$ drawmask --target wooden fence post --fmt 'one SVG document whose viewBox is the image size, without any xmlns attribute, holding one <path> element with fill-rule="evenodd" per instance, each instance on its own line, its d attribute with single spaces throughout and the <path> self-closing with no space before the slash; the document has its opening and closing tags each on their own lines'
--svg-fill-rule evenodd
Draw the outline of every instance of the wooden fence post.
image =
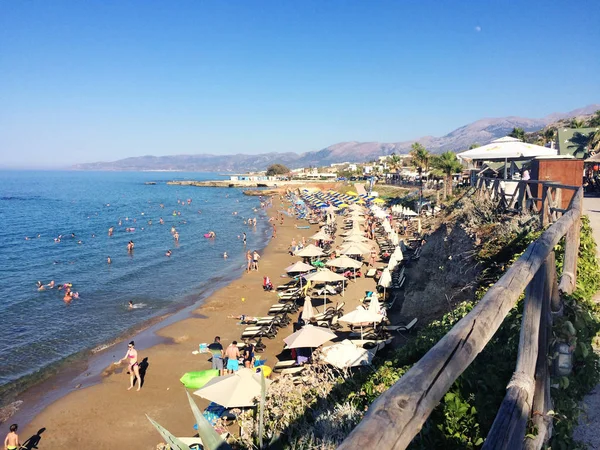
<svg viewBox="0 0 600 450">
<path fill-rule="evenodd" d="M 547 282 L 547 264 L 545 261 L 533 278 L 526 290 L 525 303 L 519 342 L 519 349 L 515 371 L 508 385 L 506 395 L 502 403 L 483 446 L 483 450 L 514 450 L 523 448 L 523 444 L 528 420 L 532 409 L 535 386 L 534 374 L 538 356 L 540 320 Z"/>
<path fill-rule="evenodd" d="M 549 337 L 552 332 L 552 317 L 550 311 L 550 296 L 555 289 L 556 279 L 556 266 L 554 253 L 551 253 L 547 259 L 545 264 L 541 270 L 545 270 L 546 274 L 546 284 L 545 282 L 539 337 L 539 345 L 535 376 L 535 388 L 532 411 L 532 422 L 537 430 L 537 434 L 535 438 L 531 439 L 525 439 L 525 450 L 540 450 L 545 443 L 549 440 L 552 434 L 552 417 L 546 413 L 553 409 L 550 391 L 550 376 L 547 356 L 549 351 Z"/>
<path fill-rule="evenodd" d="M 575 290 L 577 278 L 577 263 L 580 241 L 581 217 L 583 198 L 583 190 L 580 188 L 574 195 L 574 200 L 570 206 L 578 211 L 578 215 L 577 219 L 567 233 L 565 239 L 565 251 L 563 269 L 559 285 L 559 290 L 563 293 L 570 294 Z"/>
<path fill-rule="evenodd" d="M 549 222 L 547 210 L 548 210 L 547 206 L 548 200 L 549 188 L 547 185 L 543 184 L 541 186 L 542 191 L 541 210 L 541 227 L 544 228 L 547 226 Z"/>
</svg>

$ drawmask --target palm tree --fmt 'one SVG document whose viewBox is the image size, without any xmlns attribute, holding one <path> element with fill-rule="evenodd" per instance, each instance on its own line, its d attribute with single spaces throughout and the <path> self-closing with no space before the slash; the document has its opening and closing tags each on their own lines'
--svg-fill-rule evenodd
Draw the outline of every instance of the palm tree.
<svg viewBox="0 0 600 450">
<path fill-rule="evenodd" d="M 454 153 L 449 151 L 433 158 L 431 162 L 432 167 L 441 171 L 444 175 L 444 196 L 447 197 L 452 195 L 452 175 L 461 171 L 462 165 Z"/>
<path fill-rule="evenodd" d="M 522 141 L 524 141 L 525 137 L 525 132 L 523 128 L 518 127 L 514 127 L 509 136 L 512 137 L 516 138 Z"/>
<path fill-rule="evenodd" d="M 582 119 L 577 118 L 573 118 L 571 121 L 570 126 L 572 128 L 583 128 L 585 125 L 585 121 Z"/>
<path fill-rule="evenodd" d="M 431 156 L 429 152 L 425 148 L 425 147 L 418 143 L 413 143 L 411 147 L 410 155 L 412 164 L 417 170 L 420 174 L 424 171 L 427 171 L 429 167 L 429 163 Z"/>
<path fill-rule="evenodd" d="M 400 165 L 402 160 L 399 156 L 394 153 L 392 153 L 387 160 L 387 162 L 389 166 L 393 171 L 397 171 Z"/>
<path fill-rule="evenodd" d="M 540 136 L 539 137 L 539 141 L 540 145 L 544 146 L 555 139 L 555 131 L 553 128 L 549 128 L 545 130 L 544 130 Z"/>
</svg>

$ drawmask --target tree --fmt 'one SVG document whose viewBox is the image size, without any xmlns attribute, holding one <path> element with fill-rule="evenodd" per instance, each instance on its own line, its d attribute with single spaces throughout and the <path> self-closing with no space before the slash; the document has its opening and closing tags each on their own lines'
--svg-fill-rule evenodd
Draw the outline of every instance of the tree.
<svg viewBox="0 0 600 450">
<path fill-rule="evenodd" d="M 389 167 L 392 171 L 398 171 L 398 169 L 401 165 L 402 160 L 399 156 L 394 153 L 392 153 L 387 160 L 387 163 Z"/>
<path fill-rule="evenodd" d="M 589 126 L 592 127 L 596 127 L 600 126 L 600 110 L 599 110 L 594 113 L 594 115 L 590 118 L 589 122 Z"/>
<path fill-rule="evenodd" d="M 516 138 L 522 141 L 524 141 L 525 137 L 525 132 L 523 128 L 518 127 L 514 127 L 509 136 L 512 137 Z"/>
<path fill-rule="evenodd" d="M 432 167 L 441 171 L 444 175 L 444 197 L 451 196 L 453 184 L 452 175 L 462 170 L 462 166 L 455 153 L 449 151 L 433 158 L 431 162 Z"/>
<path fill-rule="evenodd" d="M 571 121 L 570 126 L 572 128 L 583 128 L 585 125 L 585 121 L 582 119 L 577 118 L 573 118 Z"/>
<path fill-rule="evenodd" d="M 411 163 L 417 170 L 420 175 L 423 171 L 427 171 L 429 167 L 429 163 L 431 156 L 429 152 L 425 148 L 425 147 L 418 143 L 413 143 L 411 147 L 410 156 L 411 154 Z"/>
<path fill-rule="evenodd" d="M 274 164 L 270 166 L 269 166 L 266 172 L 267 177 L 268 176 L 283 175 L 290 173 L 290 169 L 287 167 L 281 164 Z"/>
<path fill-rule="evenodd" d="M 544 130 L 540 136 L 539 137 L 539 141 L 540 145 L 544 146 L 555 139 L 555 131 L 553 128 L 549 128 L 545 130 Z"/>
</svg>

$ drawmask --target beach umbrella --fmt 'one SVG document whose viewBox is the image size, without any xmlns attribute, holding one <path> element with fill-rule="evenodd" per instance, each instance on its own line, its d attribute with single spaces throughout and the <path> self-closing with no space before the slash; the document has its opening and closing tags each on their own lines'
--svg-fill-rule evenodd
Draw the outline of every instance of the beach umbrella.
<svg viewBox="0 0 600 450">
<path fill-rule="evenodd" d="M 343 240 L 345 242 L 367 242 L 368 240 L 367 238 L 361 235 L 349 235 L 351 236 L 344 237 Z"/>
<path fill-rule="evenodd" d="M 384 204 L 385 202 L 386 201 L 380 198 L 375 198 L 374 203 L 379 204 Z"/>
<path fill-rule="evenodd" d="M 364 236 L 364 232 L 357 226 L 359 225 L 354 225 L 353 228 L 344 233 L 342 233 L 342 236 L 348 237 L 353 236 Z"/>
<path fill-rule="evenodd" d="M 320 230 L 320 231 L 310 237 L 310 239 L 317 240 L 333 241 L 334 239 L 329 235 L 322 230 Z"/>
<path fill-rule="evenodd" d="M 371 248 L 364 243 L 356 242 L 348 242 L 341 247 L 341 253 L 348 255 L 362 255 L 370 252 Z"/>
<path fill-rule="evenodd" d="M 361 216 L 356 216 L 358 217 L 351 217 L 351 220 L 355 223 L 363 223 L 367 220 L 365 218 Z"/>
<path fill-rule="evenodd" d="M 378 283 L 378 285 L 383 287 L 384 289 L 384 299 L 385 297 L 386 289 L 390 287 L 392 280 L 392 279 L 389 267 L 384 269 Z"/>
<path fill-rule="evenodd" d="M 393 257 L 399 261 L 402 261 L 403 259 L 403 254 L 402 250 L 400 246 L 397 246 L 392 254 L 392 258 Z"/>
<path fill-rule="evenodd" d="M 360 347 L 358 347 L 351 341 L 346 339 L 346 340 L 323 349 L 322 354 L 322 359 L 327 363 L 341 369 L 358 366 L 366 365 L 370 365 L 373 359 L 374 353 Z"/>
<path fill-rule="evenodd" d="M 368 307 L 367 309 L 373 313 L 380 314 L 381 307 L 381 303 L 379 301 L 377 293 L 373 293 L 370 298 L 370 302 Z M 391 278 L 390 276 L 390 280 L 391 282 Z"/>
<path fill-rule="evenodd" d="M 310 325 L 306 325 L 299 330 L 285 338 L 284 341 L 288 348 L 316 348 L 338 336 L 327 328 Z"/>
<path fill-rule="evenodd" d="M 361 340 L 363 337 L 363 323 L 378 323 L 382 321 L 383 317 L 381 314 L 377 313 L 377 314 L 365 309 L 360 305 L 358 308 L 351 312 L 341 317 L 338 321 L 346 322 L 355 325 L 360 325 L 361 329 Z"/>
<path fill-rule="evenodd" d="M 313 273 L 306 276 L 306 279 L 314 283 L 323 283 L 327 286 L 327 283 L 333 283 L 341 281 L 343 289 L 344 291 L 344 283 L 347 279 L 343 276 L 335 273 L 328 269 L 324 269 Z M 324 303 L 325 308 L 327 290 L 325 288 Z"/>
<path fill-rule="evenodd" d="M 262 373 L 257 374 L 251 369 L 243 368 L 230 375 L 216 377 L 212 379 L 200 389 L 194 392 L 194 394 L 227 408 L 242 407 L 249 407 L 254 406 L 254 398 L 261 396 L 261 381 Z M 272 382 L 269 380 L 264 380 L 267 386 Z"/>
<path fill-rule="evenodd" d="M 306 295 L 302 313 L 301 317 L 307 324 L 313 316 L 314 318 L 314 313 L 312 304 L 311 299 L 308 295 L 307 297 Z"/>
<path fill-rule="evenodd" d="M 362 267 L 362 263 L 356 260 L 345 255 L 340 256 L 340 257 L 330 260 L 326 263 L 327 266 L 341 268 L 352 268 L 354 273 L 354 279 L 356 282 L 356 269 Z"/>
<path fill-rule="evenodd" d="M 301 261 L 299 261 L 285 268 L 286 273 L 301 273 L 308 272 L 314 269 L 314 267 Z"/>
<path fill-rule="evenodd" d="M 399 241 L 399 237 L 397 233 L 395 232 L 391 232 L 389 235 L 391 243 L 394 245 L 398 245 Z"/>
<path fill-rule="evenodd" d="M 326 212 L 331 214 L 335 213 L 338 209 L 336 206 L 332 205 L 330 205 L 330 206 L 326 208 Z"/>
<path fill-rule="evenodd" d="M 418 214 L 416 212 L 409 208 L 405 208 L 402 213 L 405 216 L 417 216 Z"/>
<path fill-rule="evenodd" d="M 358 197 L 358 194 L 356 192 L 352 191 L 348 191 L 346 194 L 350 196 L 353 196 Z"/>
<path fill-rule="evenodd" d="M 319 248 L 312 244 L 309 244 L 304 248 L 300 250 L 295 253 L 296 256 L 305 257 L 316 257 L 324 255 L 324 252 Z"/>
</svg>

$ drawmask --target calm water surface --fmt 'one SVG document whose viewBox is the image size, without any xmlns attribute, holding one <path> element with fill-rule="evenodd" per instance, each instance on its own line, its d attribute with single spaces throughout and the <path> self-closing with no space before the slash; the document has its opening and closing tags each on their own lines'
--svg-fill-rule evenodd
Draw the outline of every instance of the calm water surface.
<svg viewBox="0 0 600 450">
<path fill-rule="evenodd" d="M 69 172 L 0 171 L 0 313 L 2 328 L 0 336 L 0 388 L 26 375 L 40 373 L 46 367 L 80 351 L 95 348 L 121 335 L 129 329 L 162 313 L 205 288 L 235 278 L 244 266 L 244 247 L 239 237 L 244 231 L 248 234 L 248 249 L 262 249 L 267 243 L 265 214 L 257 197 L 244 196 L 240 189 L 167 186 L 165 181 L 176 179 L 219 179 L 217 174 Z M 80 296 L 67 305 L 63 300 L 63 292 L 56 289 L 37 290 L 35 283 L 39 280 L 46 284 L 53 280 L 56 284 L 71 283 Z M 257 229 L 244 224 L 244 219 L 257 216 Z M 170 228 L 174 226 L 181 236 L 178 245 L 173 239 Z M 130 256 L 126 248 L 129 240 L 135 241 L 135 250 Z M 210 229 L 217 233 L 217 239 L 203 238 Z M 108 229 L 115 226 L 114 236 L 108 237 Z M 127 308 L 130 299 L 136 306 L 135 310 Z M 157 185 L 145 185 L 146 181 L 155 181 Z M 170 258 L 164 255 L 169 249 L 173 252 Z M 136 228 L 133 232 L 124 231 L 128 227 Z M 59 235 L 63 236 L 59 243 L 54 241 Z M 113 264 L 107 265 L 108 255 Z M 164 225 L 158 223 L 162 216 Z"/>
</svg>

